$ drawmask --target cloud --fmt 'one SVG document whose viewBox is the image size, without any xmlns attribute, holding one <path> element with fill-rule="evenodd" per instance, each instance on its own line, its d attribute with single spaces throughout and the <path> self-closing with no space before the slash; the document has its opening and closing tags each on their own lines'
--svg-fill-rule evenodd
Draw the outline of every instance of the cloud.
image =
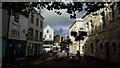
<svg viewBox="0 0 120 68">
<path fill-rule="evenodd" d="M 61 10 L 62 14 L 63 15 L 59 15 L 54 12 L 56 10 L 50 11 L 46 10 L 48 9 L 43 9 L 41 13 L 45 19 L 45 23 L 51 25 L 62 25 L 60 26 L 65 25 L 66 25 L 66 26 L 71 24 L 71 20 L 72 22 L 73 20 L 69 18 L 69 14 L 66 13 L 66 10 Z"/>
<path fill-rule="evenodd" d="M 48 9 L 43 9 L 42 11 L 42 15 L 43 15 L 45 19 L 45 23 L 53 25 L 69 25 L 65 23 L 68 22 L 70 20 L 69 16 L 70 15 L 66 13 L 66 10 L 62 10 L 59 12 L 62 12 L 62 15 L 59 15 L 55 13 L 55 10 L 51 11 L 46 10 Z"/>
<path fill-rule="evenodd" d="M 56 10 L 50 11 L 46 9 L 42 9 L 44 10 L 41 10 L 41 14 L 44 18 L 45 25 L 44 25 L 45 27 L 48 23 L 53 29 L 58 30 L 61 28 L 65 29 L 65 30 L 69 31 L 69 27 L 71 23 L 72 24 L 75 20 L 76 19 L 70 19 L 69 15 L 70 17 L 70 15 L 66 13 L 66 10 L 64 9 L 59 11 L 63 13 L 60 15 L 56 14 L 55 11 Z M 82 11 L 80 12 L 76 12 L 77 17 L 76 15 L 77 19 L 78 18 L 82 17 L 80 16 L 86 11 Z"/>
</svg>

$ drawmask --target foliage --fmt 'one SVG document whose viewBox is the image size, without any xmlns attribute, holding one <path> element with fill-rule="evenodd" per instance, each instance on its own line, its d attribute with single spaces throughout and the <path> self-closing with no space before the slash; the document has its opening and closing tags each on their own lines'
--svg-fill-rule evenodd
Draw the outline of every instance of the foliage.
<svg viewBox="0 0 120 68">
<path fill-rule="evenodd" d="M 79 12 L 83 10 L 82 8 L 83 4 L 80 2 L 67 3 L 61 2 L 52 2 L 54 3 L 46 2 L 38 2 L 37 4 L 39 5 L 38 8 L 41 9 L 45 8 L 49 10 L 50 11 L 54 9 L 57 10 L 54 12 L 60 15 L 62 14 L 60 11 L 60 10 L 65 9 L 67 9 L 66 13 L 70 14 L 70 18 L 76 18 L 76 13 L 74 12 L 78 11 Z M 37 6 L 36 3 L 32 3 L 32 5 Z"/>
<path fill-rule="evenodd" d="M 99 9 L 104 7 L 104 4 L 107 2 L 82 2 L 84 3 L 80 2 L 76 2 L 70 3 L 72 2 L 67 3 L 63 2 L 51 2 L 53 3 L 49 2 L 31 2 L 33 3 L 27 2 L 3 2 L 2 4 L 2 8 L 5 9 L 6 9 L 10 12 L 8 13 L 12 13 L 12 11 L 19 12 L 27 16 L 28 16 L 29 12 L 31 11 L 31 7 L 36 7 L 41 10 L 41 9 L 45 8 L 50 11 L 55 10 L 53 9 L 57 10 L 54 12 L 60 15 L 63 13 L 59 12 L 61 11 L 59 10 L 66 9 L 66 13 L 70 14 L 70 18 L 76 18 L 76 11 L 79 12 L 83 10 L 83 4 L 87 4 L 85 5 L 88 7 L 84 8 L 88 13 L 88 14 L 95 11 L 99 10 Z M 117 4 L 120 10 L 120 2 L 117 2 Z M 24 9 L 26 9 L 26 11 L 21 11 Z M 108 2 L 109 4 L 112 2 Z"/>
<path fill-rule="evenodd" d="M 75 41 L 77 41 L 84 40 L 83 36 L 76 36 Z"/>
<path fill-rule="evenodd" d="M 9 15 L 12 14 L 14 14 L 14 11 L 16 13 L 20 13 L 28 17 L 28 16 L 30 9 L 30 3 L 26 2 L 27 3 L 21 2 L 3 2 L 2 4 L 2 8 L 7 10 Z M 25 9 L 27 10 L 23 12 L 22 10 Z"/>
<path fill-rule="evenodd" d="M 75 36 L 77 36 L 77 32 L 73 31 L 71 31 L 71 36 L 77 37 Z"/>
<path fill-rule="evenodd" d="M 65 46 L 65 43 L 67 45 L 72 44 L 71 38 L 70 40 L 69 38 L 65 40 L 62 42 Z"/>
<path fill-rule="evenodd" d="M 87 32 L 81 31 L 79 31 L 79 35 L 75 37 L 75 41 L 77 41 L 84 40 L 84 36 L 87 36 Z"/>
</svg>

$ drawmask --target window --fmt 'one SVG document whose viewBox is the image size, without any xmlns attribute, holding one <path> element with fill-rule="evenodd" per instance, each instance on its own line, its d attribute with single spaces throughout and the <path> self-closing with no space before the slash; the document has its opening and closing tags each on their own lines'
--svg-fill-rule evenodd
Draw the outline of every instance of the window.
<svg viewBox="0 0 120 68">
<path fill-rule="evenodd" d="M 35 30 L 35 39 L 38 40 L 38 30 Z"/>
<path fill-rule="evenodd" d="M 84 52 L 85 47 L 83 45 L 82 48 L 82 52 Z"/>
<path fill-rule="evenodd" d="M 100 49 L 103 50 L 103 46 L 101 42 L 100 45 Z"/>
<path fill-rule="evenodd" d="M 31 22 L 33 25 L 34 21 L 34 16 L 35 15 L 31 14 Z"/>
<path fill-rule="evenodd" d="M 51 38 L 51 35 L 49 35 L 49 38 Z"/>
<path fill-rule="evenodd" d="M 14 17 L 14 21 L 19 22 L 19 14 L 15 13 Z"/>
<path fill-rule="evenodd" d="M 80 28 L 80 30 L 84 30 L 84 28 Z"/>
<path fill-rule="evenodd" d="M 46 38 L 46 35 L 44 35 L 44 38 Z"/>
<path fill-rule="evenodd" d="M 40 24 L 40 28 L 42 28 L 43 22 L 41 20 Z"/>
<path fill-rule="evenodd" d="M 40 38 L 38 39 L 42 40 L 43 38 L 43 34 L 44 33 L 40 32 Z"/>
<path fill-rule="evenodd" d="M 19 36 L 19 30 L 15 27 L 14 26 L 11 30 L 11 36 Z"/>
<path fill-rule="evenodd" d="M 92 23 L 92 20 L 89 21 Z"/>
<path fill-rule="evenodd" d="M 40 19 L 36 18 L 36 26 L 38 26 L 39 20 Z"/>
<path fill-rule="evenodd" d="M 112 43 L 113 51 L 116 52 L 117 50 L 117 48 L 116 43 Z"/>
<path fill-rule="evenodd" d="M 17 34 L 18 37 L 20 33 L 20 32 L 18 29 Z"/>
<path fill-rule="evenodd" d="M 47 33 L 49 33 L 49 30 L 47 30 Z"/>
<path fill-rule="evenodd" d="M 84 51 L 86 51 L 86 48 L 87 50 L 86 44 L 84 44 Z"/>
<path fill-rule="evenodd" d="M 29 37 L 29 39 L 33 39 L 34 33 L 34 29 L 30 27 L 30 30 L 28 31 Z"/>
<path fill-rule="evenodd" d="M 105 18 L 105 14 L 104 11 L 101 13 L 102 17 L 102 26 L 104 30 L 106 26 Z"/>
<path fill-rule="evenodd" d="M 77 32 L 78 32 L 78 28 L 76 26 L 74 30 Z"/>
<path fill-rule="evenodd" d="M 14 29 L 12 27 L 11 31 L 11 35 L 14 35 Z"/>
<path fill-rule="evenodd" d="M 114 19 L 115 18 L 114 7 L 115 6 L 111 6 L 112 10 L 112 19 Z"/>
</svg>

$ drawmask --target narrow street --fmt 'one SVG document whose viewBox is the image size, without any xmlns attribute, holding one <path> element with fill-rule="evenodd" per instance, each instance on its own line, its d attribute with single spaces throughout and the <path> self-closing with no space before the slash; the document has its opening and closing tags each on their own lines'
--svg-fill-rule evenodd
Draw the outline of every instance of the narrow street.
<svg viewBox="0 0 120 68">
<path fill-rule="evenodd" d="M 64 56 L 59 57 L 61 56 L 57 57 L 59 58 L 53 60 L 53 57 L 46 58 L 45 60 L 35 59 L 31 59 L 27 60 L 23 59 L 15 61 L 14 62 L 11 66 L 7 66 L 7 68 L 60 68 L 64 67 L 77 68 L 89 68 L 87 67 L 94 68 L 104 68 L 106 67 L 109 68 L 107 67 L 112 68 L 116 68 L 117 67 L 118 68 L 119 66 L 119 64 L 114 63 L 98 59 L 91 57 L 81 57 L 81 63 L 76 63 L 78 62 L 74 60 L 69 58 L 70 57 Z M 22 60 L 24 61 L 21 61 Z"/>
<path fill-rule="evenodd" d="M 0 2 L 0 14 L 2 18 L 2 22 L 0 24 L 1 25 L 0 32 L 0 51 L 0 67 L 3 68 L 61 68 L 65 67 L 74 68 L 120 68 L 120 1 L 116 0 L 117 1 L 112 1 L 112 0 L 101 2 L 97 1 L 93 2 L 86 2 L 78 0 L 67 2 L 65 2 L 70 0 L 55 0 L 55 2 L 51 0 L 47 2 L 42 2 L 47 0 L 39 0 L 40 2 L 18 2 L 20 1 L 14 2 Z"/>
</svg>

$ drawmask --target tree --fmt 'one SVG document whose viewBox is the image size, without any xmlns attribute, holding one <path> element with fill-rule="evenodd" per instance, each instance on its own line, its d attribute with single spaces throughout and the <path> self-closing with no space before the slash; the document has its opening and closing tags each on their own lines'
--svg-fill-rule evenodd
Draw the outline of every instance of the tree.
<svg viewBox="0 0 120 68">
<path fill-rule="evenodd" d="M 79 35 L 75 37 L 75 41 L 77 41 L 84 40 L 84 36 L 87 36 L 87 32 L 81 31 L 79 31 Z"/>
<path fill-rule="evenodd" d="M 32 10 L 31 7 L 36 7 L 41 10 L 41 9 L 45 8 L 50 11 L 54 10 L 53 9 L 57 10 L 54 12 L 60 15 L 63 13 L 59 12 L 61 11 L 59 10 L 66 9 L 66 13 L 70 14 L 70 18 L 73 19 L 71 18 L 76 18 L 76 12 L 79 12 L 83 10 L 83 4 L 86 4 L 87 6 L 88 7 L 84 8 L 88 13 L 88 14 L 95 11 L 99 10 L 101 8 L 106 7 L 103 5 L 107 2 L 74 2 L 70 3 L 72 2 L 67 3 L 61 2 L 51 2 L 53 3 L 49 2 L 31 2 L 33 3 L 27 2 L 3 2 L 2 4 L 2 8 L 5 9 L 7 9 L 9 13 L 12 13 L 12 11 L 19 12 L 27 16 L 28 16 L 29 12 Z M 119 7 L 119 11 L 120 9 L 120 1 L 118 2 L 116 2 L 118 7 Z M 109 4 L 112 2 L 108 2 Z"/>
<path fill-rule="evenodd" d="M 67 11 L 65 12 L 70 14 L 70 18 L 75 18 L 76 16 L 75 10 L 76 11 L 80 12 L 82 9 L 83 4 L 80 2 L 69 3 L 65 4 L 64 2 L 52 2 L 54 3 L 48 2 L 31 2 L 33 3 L 25 2 L 3 2 L 2 4 L 2 8 L 7 10 L 8 12 L 8 14 L 10 14 L 14 12 L 12 11 L 17 12 L 18 12 L 25 15 L 26 16 L 28 16 L 29 12 L 33 9 L 30 7 L 36 7 L 41 10 L 41 9 L 45 8 L 50 11 L 54 10 L 52 9 L 58 10 L 54 12 L 58 14 L 60 15 L 63 14 L 59 11 L 63 9 L 67 9 Z"/>
<path fill-rule="evenodd" d="M 23 3 L 25 2 L 2 2 L 2 8 L 7 10 L 9 15 L 11 14 L 18 13 L 18 12 L 28 17 L 28 15 L 30 11 L 30 3 L 29 2 Z M 22 10 L 25 9 L 25 11 Z"/>
</svg>

